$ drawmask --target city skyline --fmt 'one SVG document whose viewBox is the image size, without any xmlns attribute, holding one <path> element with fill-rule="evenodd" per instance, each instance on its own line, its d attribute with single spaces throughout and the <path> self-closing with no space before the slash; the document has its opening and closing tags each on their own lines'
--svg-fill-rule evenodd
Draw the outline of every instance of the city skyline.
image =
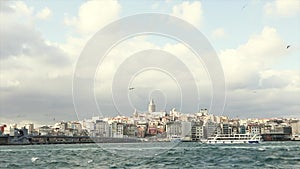
<svg viewBox="0 0 300 169">
<path fill-rule="evenodd" d="M 217 112 L 227 116 L 244 118 L 299 117 L 300 103 L 300 38 L 300 21 L 300 2 L 296 0 L 284 1 L 244 1 L 223 2 L 215 1 L 177 1 L 173 2 L 165 1 L 143 1 L 139 2 L 113 1 L 74 1 L 74 3 L 62 2 L 11 1 L 7 2 L 1 1 L 0 32 L 1 42 L 0 49 L 0 124 L 12 121 L 19 123 L 23 121 L 44 123 L 55 120 L 79 120 L 94 115 L 113 116 L 120 114 L 129 115 L 136 109 L 140 111 L 147 111 L 148 100 L 153 97 L 157 111 L 164 110 L 168 111 L 175 108 L 184 113 L 196 113 L 201 108 L 210 109 L 212 96 L 212 83 L 210 75 L 207 71 L 207 67 L 214 67 L 195 59 L 195 54 L 180 41 L 163 36 L 145 34 L 128 38 L 112 48 L 94 76 L 94 90 L 95 100 L 100 107 L 86 112 L 75 112 L 72 87 L 73 78 L 78 58 L 90 38 L 98 31 L 110 23 L 129 16 L 142 13 L 162 13 L 178 17 L 185 20 L 199 30 L 208 40 L 217 54 L 224 74 L 226 99 L 224 106 L 224 112 Z M 170 66 L 169 72 L 160 69 L 145 69 L 134 73 L 129 84 L 113 83 L 120 67 L 127 64 L 121 73 L 128 75 L 137 65 L 155 61 Z M 165 51 L 174 56 L 174 60 L 156 57 L 149 53 L 142 58 L 138 58 L 135 54 L 141 51 L 150 49 Z M 121 87 L 128 88 L 128 93 L 125 98 L 130 101 L 130 105 L 122 105 L 124 97 L 112 96 Z M 84 90 L 79 93 L 81 106 L 88 106 Z M 183 65 L 192 73 L 193 80 L 188 81 L 186 72 Z M 169 73 L 174 72 L 178 75 L 176 80 Z M 190 82 L 196 83 L 196 92 Z M 136 59 L 128 60 L 132 56 L 136 56 Z M 198 97 L 194 97 L 193 93 L 198 93 Z M 187 100 L 181 100 L 184 95 Z M 113 104 L 119 106 L 119 111 Z M 182 89 L 187 92 L 182 93 Z"/>
<path fill-rule="evenodd" d="M 248 138 L 259 136 L 263 136 L 263 141 L 281 141 L 294 140 L 299 135 L 300 127 L 300 119 L 292 118 L 247 119 L 231 118 L 224 116 L 217 116 L 210 114 L 207 109 L 202 109 L 198 112 L 185 114 L 177 111 L 173 109 L 169 112 L 164 112 L 156 111 L 154 101 L 150 99 L 147 112 L 139 112 L 135 111 L 131 116 L 122 116 L 118 115 L 113 117 L 94 116 L 80 121 L 56 121 L 49 125 L 45 124 L 38 126 L 32 123 L 23 125 L 13 124 L 8 124 L 0 125 L 0 136 L 11 136 L 10 143 L 37 143 L 44 144 L 47 142 L 54 144 L 61 141 L 72 142 L 79 137 L 83 137 L 86 139 L 88 135 L 90 140 L 84 140 L 90 143 L 97 140 L 101 142 L 113 141 L 107 138 L 115 138 L 115 141 L 121 141 L 122 139 L 131 138 L 131 141 L 154 141 L 173 142 L 178 139 L 188 141 L 205 142 L 205 139 L 215 142 L 214 137 L 223 135 L 225 137 L 229 135 L 233 136 L 237 134 L 245 136 L 245 134 L 251 136 Z M 24 139 L 20 142 L 21 138 L 27 138 L 29 137 L 35 137 L 34 141 L 31 139 Z M 50 139 L 40 139 L 44 137 L 53 137 Z M 246 143 L 246 139 L 241 141 L 238 143 Z M 261 137 L 258 137 L 256 141 L 260 141 Z"/>
</svg>

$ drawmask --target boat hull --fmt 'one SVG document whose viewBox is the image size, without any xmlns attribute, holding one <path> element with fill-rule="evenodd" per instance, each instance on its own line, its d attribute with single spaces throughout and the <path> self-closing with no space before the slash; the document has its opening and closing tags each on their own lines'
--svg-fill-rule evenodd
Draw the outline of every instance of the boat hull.
<svg viewBox="0 0 300 169">
<path fill-rule="evenodd" d="M 213 137 L 210 137 L 206 140 L 202 140 L 203 143 L 212 144 L 257 144 L 261 142 L 261 136 L 253 135 L 241 134 L 237 134 L 235 135 L 217 135 Z"/>
</svg>

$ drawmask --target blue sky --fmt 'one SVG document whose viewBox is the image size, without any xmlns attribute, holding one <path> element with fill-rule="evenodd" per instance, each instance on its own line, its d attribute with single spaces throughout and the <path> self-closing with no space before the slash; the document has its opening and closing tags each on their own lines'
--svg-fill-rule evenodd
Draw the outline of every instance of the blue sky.
<svg viewBox="0 0 300 169">
<path fill-rule="evenodd" d="M 14 119 L 18 121 L 44 121 L 53 116 L 60 120 L 66 120 L 66 118 L 76 118 L 72 101 L 72 78 L 77 59 L 88 41 L 96 32 L 110 23 L 128 16 L 145 13 L 162 13 L 178 17 L 188 22 L 200 30 L 209 41 L 218 55 L 224 71 L 226 85 L 227 101 L 224 115 L 244 117 L 269 117 L 276 116 L 299 117 L 300 103 L 295 100 L 300 100 L 300 1 L 296 0 L 283 1 L 279 0 L 269 1 L 245 0 L 217 1 L 218 0 L 190 1 L 71 1 L 1 1 L 1 52 L 0 82 L 1 97 L 0 122 Z M 111 82 L 115 72 L 127 57 L 136 52 L 145 49 L 161 49 L 180 56 L 196 77 L 204 81 L 197 81 L 201 97 L 205 100 L 198 106 L 209 107 L 211 97 L 210 88 L 209 78 L 204 66 L 193 61 L 193 54 L 183 45 L 176 41 L 161 36 L 145 35 L 131 38 L 114 48 L 103 65 L 105 73 L 101 72 L 94 78 L 109 77 L 98 83 L 103 86 L 108 85 L 107 89 L 95 89 L 95 94 L 104 103 L 111 97 L 111 93 L 107 92 L 111 84 L 104 84 L 104 82 Z M 150 88 L 146 86 L 147 91 L 159 90 L 163 93 L 156 95 L 158 107 L 164 107 L 165 102 L 160 105 L 160 97 L 171 94 L 167 102 L 167 110 L 180 105 L 178 98 L 170 99 L 179 90 L 167 86 L 175 86 L 160 79 L 166 76 L 155 72 L 145 72 L 144 81 L 139 78 L 131 83 L 145 87 L 149 81 L 159 81 Z M 129 115 L 134 107 L 141 111 L 146 110 L 149 93 L 140 93 L 131 98 L 132 108 L 123 111 L 125 115 Z M 194 106 L 186 105 L 180 108 L 184 112 L 191 113 L 198 110 L 188 108 Z M 114 112 L 115 108 L 106 106 L 103 111 L 108 112 Z M 287 44 L 291 47 L 286 49 Z"/>
</svg>

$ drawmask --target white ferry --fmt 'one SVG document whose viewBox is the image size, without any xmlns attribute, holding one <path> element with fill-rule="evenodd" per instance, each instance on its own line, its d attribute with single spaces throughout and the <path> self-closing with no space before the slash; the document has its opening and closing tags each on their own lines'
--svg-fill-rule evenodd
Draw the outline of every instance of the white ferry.
<svg viewBox="0 0 300 169">
<path fill-rule="evenodd" d="M 217 134 L 217 135 L 210 137 L 209 136 L 207 140 L 203 141 L 204 143 L 213 144 L 225 144 L 248 143 L 252 144 L 253 143 L 260 143 L 262 141 L 262 137 L 260 135 L 252 134 Z"/>
</svg>

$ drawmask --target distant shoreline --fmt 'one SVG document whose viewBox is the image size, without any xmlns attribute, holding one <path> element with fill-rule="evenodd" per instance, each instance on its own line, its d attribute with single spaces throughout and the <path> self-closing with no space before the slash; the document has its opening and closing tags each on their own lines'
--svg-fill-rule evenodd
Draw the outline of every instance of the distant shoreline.
<svg viewBox="0 0 300 169">
<path fill-rule="evenodd" d="M 98 143 L 129 143 L 142 142 L 142 140 L 141 139 L 131 138 L 117 138 L 103 137 L 95 138 L 87 136 L 31 136 L 20 138 L 16 138 L 12 136 L 1 136 L 0 139 L 0 145 L 31 145 L 52 144 L 77 144 Z"/>
<path fill-rule="evenodd" d="M 109 143 L 113 143 L 111 144 L 117 143 L 115 144 L 122 143 L 149 143 L 158 142 L 156 143 L 163 142 L 168 142 L 166 141 L 151 141 L 147 142 L 139 141 L 124 141 L 118 140 L 120 141 L 108 142 L 60 142 L 42 143 L 14 143 L 4 144 L 0 144 L 0 146 L 17 146 L 34 145 L 47 145 L 64 144 L 95 144 L 104 143 L 102 144 Z M 263 141 L 264 143 L 266 142 L 270 143 L 281 142 L 300 142 L 300 140 L 287 140 L 283 141 Z M 193 141 L 182 141 L 184 142 L 197 143 L 201 144 L 201 142 Z M 217 144 L 220 145 L 235 145 L 233 144 Z"/>
</svg>

